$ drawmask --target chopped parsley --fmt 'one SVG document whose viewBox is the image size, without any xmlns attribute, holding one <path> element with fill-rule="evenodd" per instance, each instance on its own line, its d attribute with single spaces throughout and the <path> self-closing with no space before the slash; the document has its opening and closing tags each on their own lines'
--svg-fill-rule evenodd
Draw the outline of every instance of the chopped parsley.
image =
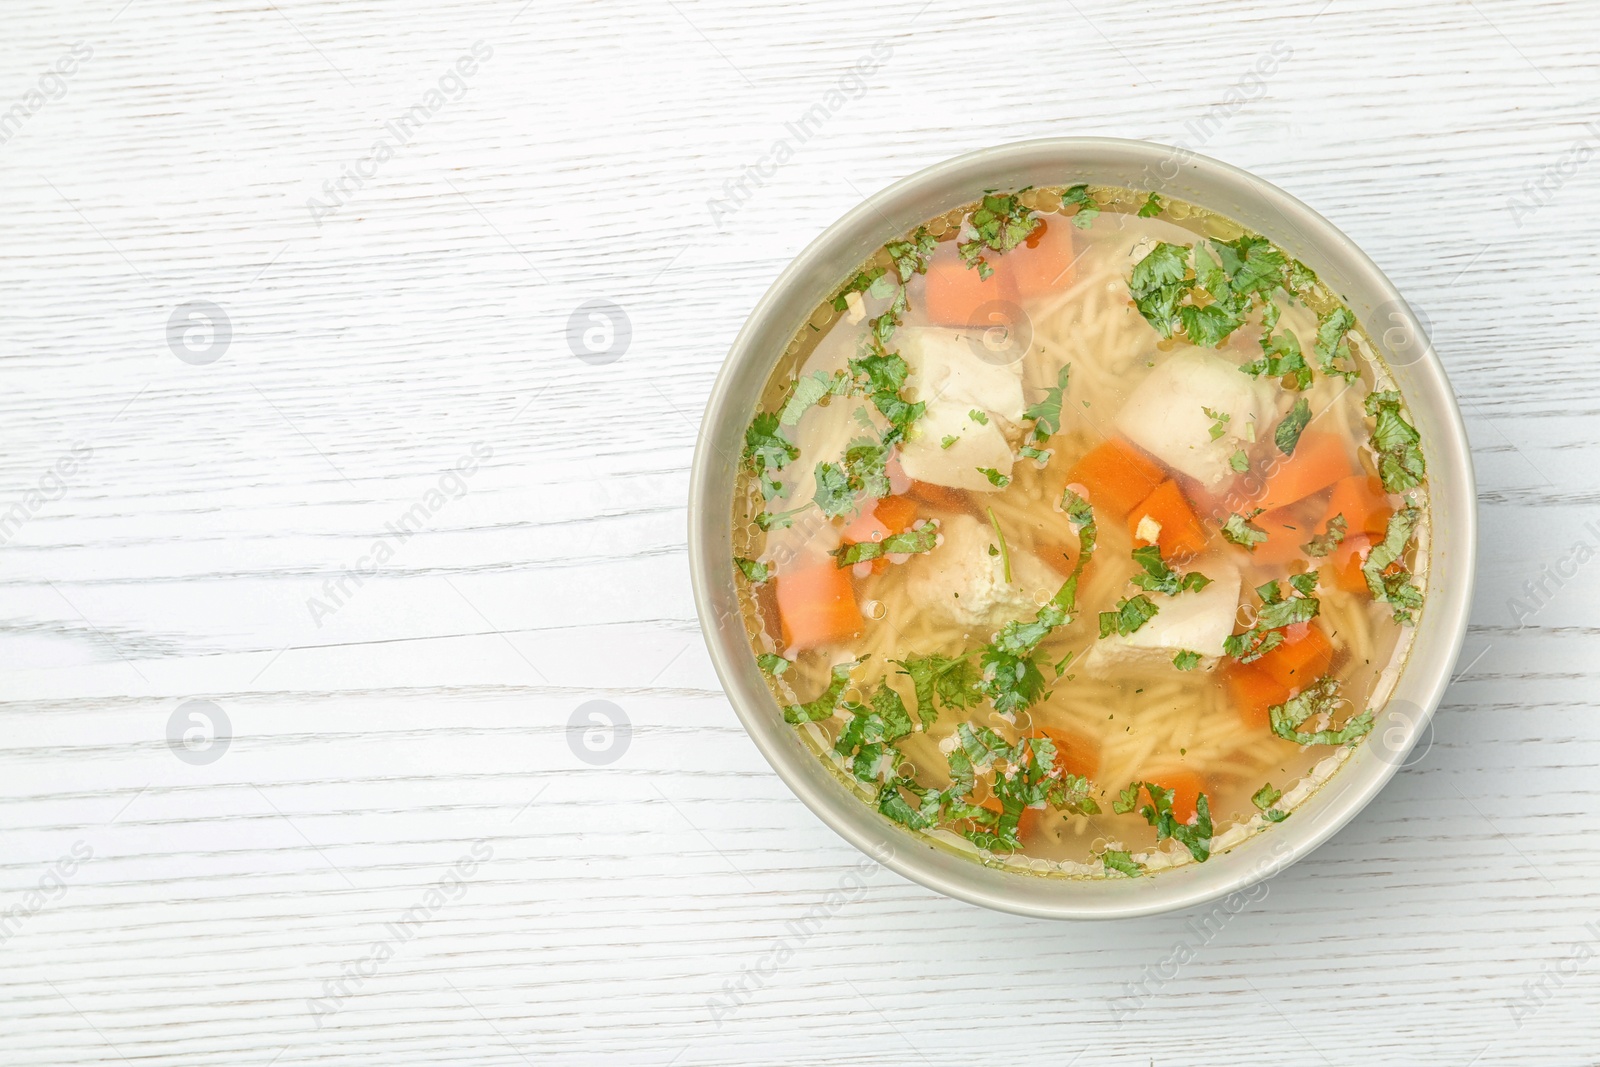
<svg viewBox="0 0 1600 1067">
<path fill-rule="evenodd" d="M 1181 671 L 1188 671 L 1194 669 L 1202 659 L 1200 653 L 1190 650 L 1180 650 L 1175 655 L 1172 661 L 1175 668 Z"/>
<path fill-rule="evenodd" d="M 940 709 L 965 709 L 974 705 L 982 698 L 976 688 L 979 678 L 977 670 L 966 655 L 954 657 L 929 655 L 894 661 L 911 680 L 916 698 L 918 715 L 926 727 L 937 720 Z"/>
<path fill-rule="evenodd" d="M 987 425 L 989 421 L 988 415 L 980 409 L 975 408 L 970 410 L 968 416 L 970 420 L 981 425 Z"/>
<path fill-rule="evenodd" d="M 1314 536 L 1311 540 L 1302 546 L 1303 550 L 1309 557 L 1324 557 L 1332 553 L 1345 538 L 1347 531 L 1347 523 L 1342 514 L 1333 515 L 1328 521 L 1323 534 Z"/>
<path fill-rule="evenodd" d="M 1104 867 L 1108 872 L 1115 871 L 1131 877 L 1138 877 L 1142 872 L 1140 865 L 1132 859 L 1131 852 L 1107 848 L 1102 852 L 1101 857 Z"/>
<path fill-rule="evenodd" d="M 915 554 L 929 551 L 936 546 L 938 531 L 938 520 L 930 520 L 916 528 L 884 537 L 881 541 L 846 542 L 831 553 L 835 558 L 840 569 L 862 562 L 874 560 L 892 554 Z"/>
<path fill-rule="evenodd" d="M 1062 199 L 1063 205 L 1070 204 L 1077 205 L 1078 210 L 1072 217 L 1072 224 L 1078 229 L 1088 229 L 1101 211 L 1099 204 L 1089 192 L 1086 183 L 1069 187 L 1063 194 Z"/>
<path fill-rule="evenodd" d="M 1395 391 L 1380 391 L 1367 395 L 1364 404 L 1366 412 L 1375 419 L 1372 440 L 1373 448 L 1377 451 L 1379 472 L 1384 488 L 1390 493 L 1400 493 L 1420 485 L 1425 473 L 1425 464 L 1421 450 L 1419 432 L 1403 417 L 1400 394 Z"/>
<path fill-rule="evenodd" d="M 1118 599 L 1116 610 L 1099 612 L 1099 638 L 1106 638 L 1112 635 L 1127 636 L 1137 631 L 1159 612 L 1159 607 L 1147 596 L 1140 594 L 1130 598 Z"/>
<path fill-rule="evenodd" d="M 826 397 L 846 393 L 850 387 L 849 376 L 842 370 L 831 375 L 820 370 L 796 379 L 790 394 L 779 415 L 779 423 L 783 426 L 792 426 L 798 423 L 803 414 Z"/>
<path fill-rule="evenodd" d="M 1059 370 L 1057 385 L 1047 389 L 1045 397 L 1024 411 L 1023 418 L 1033 423 L 1031 434 L 1034 441 L 1042 443 L 1060 430 L 1062 411 L 1063 396 L 1068 386 L 1070 366 L 1064 366 Z"/>
<path fill-rule="evenodd" d="M 1273 807 L 1282 796 L 1282 791 L 1274 788 L 1269 781 L 1260 788 L 1251 798 L 1252 804 L 1263 813 L 1263 818 L 1274 823 L 1281 822 L 1288 817 L 1288 813 L 1277 809 Z"/>
<path fill-rule="evenodd" d="M 799 448 L 782 433 L 778 415 L 762 411 L 755 416 L 746 432 L 743 458 L 760 480 L 761 490 L 765 499 L 770 500 L 781 494 L 782 486 L 773 475 L 799 456 Z"/>
<path fill-rule="evenodd" d="M 747 580 L 754 584 L 760 584 L 770 580 L 773 574 L 772 569 L 768 564 L 742 557 L 735 557 L 735 564 Z"/>
<path fill-rule="evenodd" d="M 1392 605 L 1395 622 L 1409 624 L 1414 621 L 1414 613 L 1422 606 L 1423 596 L 1402 560 L 1420 519 L 1420 510 L 1414 506 L 1408 505 L 1388 519 L 1384 540 L 1372 547 L 1361 569 L 1374 600 Z"/>
<path fill-rule="evenodd" d="M 1312 382 L 1312 370 L 1305 361 L 1297 336 L 1291 331 L 1286 329 L 1278 333 L 1271 332 L 1277 320 L 1275 304 L 1269 311 L 1264 322 L 1264 331 L 1261 339 L 1262 357 L 1241 367 L 1242 371 L 1256 377 L 1263 375 L 1281 379 L 1287 388 L 1304 391 Z"/>
<path fill-rule="evenodd" d="M 1138 217 L 1149 218 L 1158 216 L 1163 209 L 1161 197 L 1156 192 L 1151 192 L 1145 202 L 1137 211 Z"/>
<path fill-rule="evenodd" d="M 775 677 L 779 677 L 792 666 L 791 661 L 782 656 L 771 653 L 763 653 L 757 656 L 758 666 L 765 672 Z"/>
<path fill-rule="evenodd" d="M 1224 412 L 1219 412 L 1203 405 L 1202 410 L 1205 416 L 1213 420 L 1209 430 L 1209 437 L 1211 441 L 1215 441 L 1222 437 L 1226 430 L 1227 423 L 1231 421 L 1231 415 Z"/>
<path fill-rule="evenodd" d="M 1182 591 L 1201 590 L 1212 580 L 1196 571 L 1181 575 L 1162 560 L 1159 545 L 1148 545 L 1132 549 L 1132 559 L 1142 568 L 1144 573 L 1133 575 L 1131 583 L 1146 591 L 1162 593 L 1168 596 L 1175 596 Z"/>
<path fill-rule="evenodd" d="M 845 514 L 854 504 L 855 494 L 851 486 L 849 477 L 844 469 L 835 463 L 819 462 L 815 469 L 816 491 L 814 501 L 823 512 L 831 518 Z"/>
<path fill-rule="evenodd" d="M 1242 663 L 1253 662 L 1282 644 L 1285 639 L 1283 628 L 1297 623 L 1308 622 L 1320 612 L 1320 601 L 1312 595 L 1317 581 L 1316 571 L 1292 575 L 1288 580 L 1292 593 L 1285 598 L 1277 581 L 1270 581 L 1255 589 L 1262 602 L 1256 614 L 1255 625 L 1246 631 L 1228 636 L 1224 642 L 1224 652 Z"/>
<path fill-rule="evenodd" d="M 1010 485 L 1011 481 L 1010 477 L 1000 473 L 997 469 L 980 467 L 975 469 L 982 473 L 991 484 L 999 488 L 1005 488 Z"/>
<path fill-rule="evenodd" d="M 879 779 L 886 754 L 892 752 L 893 743 L 913 732 L 913 725 L 900 695 L 886 684 L 881 684 L 868 705 L 854 704 L 844 705 L 853 716 L 840 733 L 834 747 L 836 753 L 851 760 L 850 772 L 859 780 L 870 781 Z"/>
<path fill-rule="evenodd" d="M 1028 237 L 1041 224 L 1022 203 L 1016 195 L 991 195 L 984 195 L 979 207 L 969 216 L 970 225 L 977 235 L 975 239 L 958 243 L 957 252 L 967 266 L 978 270 L 980 279 L 987 279 L 993 272 L 982 253 L 986 249 L 1001 253 L 1008 252 Z"/>
<path fill-rule="evenodd" d="M 936 249 L 936 241 L 924 226 L 919 228 L 908 241 L 890 241 L 884 247 L 890 256 L 902 282 L 909 282 L 913 274 L 925 274 L 929 259 Z"/>
<path fill-rule="evenodd" d="M 1271 728 L 1278 737 L 1304 745 L 1341 745 L 1360 739 L 1372 730 L 1375 715 L 1370 708 L 1351 718 L 1343 727 L 1306 731 L 1299 729 L 1306 721 L 1325 717 L 1331 723 L 1333 714 L 1344 700 L 1339 694 L 1337 682 L 1330 676 L 1324 676 L 1293 698 L 1271 708 L 1269 713 Z"/>
<path fill-rule="evenodd" d="M 851 490 L 862 492 L 875 500 L 891 494 L 891 485 L 887 470 L 887 465 L 892 453 L 892 440 L 887 442 L 868 438 L 859 438 L 851 441 L 844 455 L 844 468 Z"/>
<path fill-rule="evenodd" d="M 941 439 L 941 449 L 948 449 L 960 439 L 957 435 L 947 435 Z"/>
<path fill-rule="evenodd" d="M 887 272 L 886 267 L 876 266 L 859 272 L 851 278 L 833 302 L 832 307 L 837 312 L 844 312 L 849 307 L 848 293 L 864 293 L 873 288 Z"/>
<path fill-rule="evenodd" d="M 1221 528 L 1222 536 L 1230 542 L 1241 546 L 1253 552 L 1256 545 L 1269 539 L 1267 532 L 1250 521 L 1261 513 L 1262 509 L 1256 507 L 1248 516 L 1233 513 L 1228 516 Z"/>
<path fill-rule="evenodd" d="M 890 423 L 893 441 L 901 440 L 914 421 L 920 418 L 925 410 L 924 402 L 909 403 L 899 394 L 909 374 L 909 366 L 899 354 L 875 354 L 850 360 L 849 366 L 857 387 Z"/>
<path fill-rule="evenodd" d="M 1345 306 L 1341 305 L 1320 318 L 1314 350 L 1323 373 L 1340 377 L 1347 381 L 1354 381 L 1360 375 L 1354 366 L 1354 359 L 1348 337 L 1349 332 L 1356 324 L 1355 316 Z"/>
<path fill-rule="evenodd" d="M 987 511 L 998 542 L 998 553 L 1002 562 L 1004 583 L 1010 585 L 1012 578 L 1010 555 L 1005 538 L 997 517 L 992 507 L 988 507 Z"/>
<path fill-rule="evenodd" d="M 1117 814 L 1127 814 L 1137 810 L 1156 831 L 1158 845 L 1170 837 L 1185 846 L 1196 861 L 1203 862 L 1209 858 L 1213 827 L 1207 795 L 1202 792 L 1197 796 L 1195 821 L 1192 825 L 1178 822 L 1172 811 L 1174 791 L 1150 782 L 1135 782 L 1122 790 L 1112 807 Z M 1138 805 L 1141 788 L 1149 796 L 1151 803 Z"/>
<path fill-rule="evenodd" d="M 1173 332 L 1179 303 L 1193 287 L 1194 282 L 1186 280 L 1189 272 L 1187 247 L 1163 242 L 1157 244 L 1134 266 L 1130 278 L 1130 291 L 1138 310 L 1163 337 L 1171 338 Z"/>
<path fill-rule="evenodd" d="M 1092 557 L 1097 535 L 1092 511 L 1088 503 L 1069 489 L 1063 493 L 1063 509 L 1079 533 L 1080 552 L 1072 571 L 1053 597 L 1027 622 L 1016 620 L 1007 623 L 988 645 L 980 650 L 980 679 L 976 686 L 1001 714 L 1010 714 L 1031 706 L 1043 696 L 1046 682 L 1034 656 L 1038 645 L 1058 627 L 1070 621 L 1077 611 L 1076 592 L 1083 569 Z"/>
<path fill-rule="evenodd" d="M 832 668 L 830 685 L 820 695 L 811 701 L 792 705 L 784 710 L 785 721 L 791 724 L 820 721 L 832 715 L 850 684 L 851 672 L 865 660 L 853 663 L 837 664 Z"/>
<path fill-rule="evenodd" d="M 1249 460 L 1245 451 L 1241 449 L 1234 452 L 1229 458 L 1229 466 L 1236 472 L 1243 473 L 1249 469 Z"/>
<path fill-rule="evenodd" d="M 1311 418 L 1309 401 L 1302 395 L 1296 399 L 1290 410 L 1280 422 L 1275 431 L 1274 438 L 1277 448 L 1285 455 L 1292 455 L 1305 428 Z"/>
</svg>

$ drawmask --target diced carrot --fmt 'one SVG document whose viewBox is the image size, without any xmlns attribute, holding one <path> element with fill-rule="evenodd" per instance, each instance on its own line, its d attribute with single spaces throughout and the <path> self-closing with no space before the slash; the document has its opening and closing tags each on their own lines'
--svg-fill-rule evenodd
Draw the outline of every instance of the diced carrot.
<svg viewBox="0 0 1600 1067">
<path fill-rule="evenodd" d="M 842 529 L 841 536 L 844 540 L 852 542 L 874 541 L 905 531 L 916 517 L 917 507 L 916 502 L 905 496 L 890 496 L 877 500 L 870 508 L 865 508 Z"/>
<path fill-rule="evenodd" d="M 1067 475 L 1067 483 L 1082 484 L 1088 491 L 1089 501 L 1093 507 L 1120 519 L 1150 495 L 1166 478 L 1162 468 L 1135 447 L 1113 437 L 1088 452 L 1076 463 Z"/>
<path fill-rule="evenodd" d="M 1005 254 L 1002 266 L 1011 274 L 1019 297 L 1025 299 L 1065 287 L 1073 281 L 1075 252 L 1071 223 L 1064 219 L 1059 218 L 1052 220 L 1041 219 L 1039 225 L 1020 246 Z"/>
<path fill-rule="evenodd" d="M 888 536 L 900 533 L 907 529 L 916 516 L 917 507 L 916 502 L 905 496 L 889 496 L 877 500 L 871 508 L 863 509 L 841 532 L 842 540 L 848 542 L 877 542 Z M 872 573 L 881 573 L 890 565 L 887 559 L 880 557 L 870 562 Z"/>
<path fill-rule="evenodd" d="M 1076 557 L 1072 550 L 1063 542 L 1035 541 L 1034 554 L 1054 569 L 1064 578 L 1071 575 Z"/>
<path fill-rule="evenodd" d="M 917 502 L 907 496 L 886 496 L 860 511 L 838 534 L 843 541 L 882 541 L 887 537 L 905 530 L 917 516 Z M 882 574 L 891 562 L 882 557 L 872 560 L 872 574 Z"/>
<path fill-rule="evenodd" d="M 937 508 L 952 511 L 970 511 L 966 491 L 931 483 L 913 480 L 907 494 L 914 499 Z"/>
<path fill-rule="evenodd" d="M 1139 528 L 1146 518 L 1159 525 L 1159 532 L 1154 543 L 1159 544 L 1163 556 L 1167 557 L 1196 555 L 1205 549 L 1206 533 L 1175 481 L 1169 480 L 1162 483 L 1128 514 L 1128 527 L 1137 545 L 1153 543 L 1139 535 Z"/>
<path fill-rule="evenodd" d="M 1300 623 L 1286 628 L 1284 642 L 1257 660 L 1254 664 L 1280 684 L 1294 690 L 1303 689 L 1325 673 L 1332 662 L 1333 648 L 1325 633 L 1313 623 Z"/>
<path fill-rule="evenodd" d="M 1263 487 L 1263 495 L 1255 501 L 1255 505 L 1269 511 L 1291 504 L 1355 473 L 1344 436 L 1330 432 L 1308 431 L 1301 436 L 1293 454 L 1279 459 Z"/>
<path fill-rule="evenodd" d="M 1331 571 L 1332 584 L 1338 588 L 1353 593 L 1371 595 L 1362 568 L 1368 549 L 1375 538 L 1365 534 L 1355 534 L 1345 539 L 1330 556 L 1328 564 L 1323 568 L 1324 573 Z"/>
<path fill-rule="evenodd" d="M 1381 536 L 1386 531 L 1388 520 L 1393 513 L 1379 479 L 1364 473 L 1341 479 L 1335 483 L 1326 508 L 1323 520 L 1318 525 L 1319 532 L 1326 527 L 1326 521 L 1336 515 L 1343 515 L 1348 534 L 1367 533 Z"/>
<path fill-rule="evenodd" d="M 1267 540 L 1256 544 L 1250 554 L 1251 560 L 1259 564 L 1273 564 L 1286 562 L 1303 557 L 1303 545 L 1311 540 L 1316 523 L 1300 516 L 1301 509 L 1281 508 L 1253 518 L 1251 522 L 1267 533 Z"/>
<path fill-rule="evenodd" d="M 1017 294 L 1009 272 L 999 269 L 1005 257 L 992 254 L 985 259 L 995 270 L 987 280 L 981 278 L 978 267 L 969 267 L 956 256 L 936 255 L 930 260 L 925 278 L 924 308 L 931 322 L 937 325 L 959 327 L 983 325 L 977 312 L 983 305 L 995 301 L 1016 302 Z"/>
<path fill-rule="evenodd" d="M 1056 748 L 1056 766 L 1064 772 L 1093 780 L 1098 776 L 1100 769 L 1100 746 L 1095 740 L 1074 730 L 1052 727 L 1040 727 L 1037 733 L 1051 740 Z"/>
<path fill-rule="evenodd" d="M 1152 776 L 1151 781 L 1159 787 L 1173 791 L 1172 814 L 1179 823 L 1185 823 L 1196 814 L 1199 794 L 1206 791 L 1206 785 L 1201 776 L 1191 771 L 1183 770 L 1175 770 Z"/>
<path fill-rule="evenodd" d="M 1269 711 L 1272 706 L 1283 703 L 1290 697 L 1290 690 L 1256 665 L 1231 662 L 1224 670 L 1226 682 L 1238 713 L 1248 728 L 1264 731 L 1269 729 Z"/>
<path fill-rule="evenodd" d="M 841 569 L 830 559 L 823 563 L 780 574 L 774 580 L 776 597 L 785 644 L 790 650 L 801 651 L 855 636 L 860 632 L 862 620 L 856 601 L 849 569 Z"/>
</svg>

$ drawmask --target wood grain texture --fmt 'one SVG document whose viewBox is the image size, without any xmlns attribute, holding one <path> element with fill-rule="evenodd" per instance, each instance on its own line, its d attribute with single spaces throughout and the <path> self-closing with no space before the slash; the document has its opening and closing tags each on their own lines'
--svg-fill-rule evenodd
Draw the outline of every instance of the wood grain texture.
<svg viewBox="0 0 1600 1067">
<path fill-rule="evenodd" d="M 0 116 L 21 105 L 0 146 L 0 523 L 12 505 L 0 565 L 0 1063 L 160 1065 L 949 1063 L 1595 1065 L 1600 1055 L 1600 864 L 1597 567 L 1562 564 L 1578 542 L 1600 549 L 1600 308 L 1595 289 L 1600 9 L 1574 0 L 1228 0 L 1039 8 L 916 1 L 752 5 L 696 0 L 211 3 L 11 0 L 0 42 Z M 1236 916 L 1195 913 L 1097 925 L 1054 925 L 983 912 L 871 869 L 784 790 L 738 727 L 702 650 L 683 559 L 688 464 L 705 396 L 740 321 L 788 258 L 864 195 L 930 163 L 976 146 L 1058 133 L 1174 140 L 1262 173 L 1329 216 L 1377 260 L 1428 318 L 1466 413 L 1481 485 L 1482 548 L 1471 636 L 1427 749 L 1356 822 Z M 567 317 L 592 298 L 624 306 L 633 340 L 619 362 L 591 367 L 567 347 Z M 802 114 L 843 83 L 846 103 L 732 211 L 711 208 Z M 191 699 L 223 709 L 233 738 L 214 763 L 180 761 L 167 742 L 170 718 Z M 622 708 L 632 735 L 615 762 L 591 767 L 570 746 L 569 717 L 594 698 Z M 198 366 L 173 354 L 168 319 L 195 300 L 220 306 L 233 331 L 221 359 Z M 388 538 L 392 555 L 320 617 L 307 605 Z M 375 147 L 419 103 L 428 114 L 378 162 Z M 889 55 L 859 85 L 841 79 L 877 45 Z M 1273 48 L 1289 55 L 1269 78 L 1250 74 Z M 92 53 L 59 81 L 51 70 L 77 47 Z M 307 208 L 344 179 L 336 212 Z M 386 533 L 422 502 L 416 533 Z"/>
</svg>

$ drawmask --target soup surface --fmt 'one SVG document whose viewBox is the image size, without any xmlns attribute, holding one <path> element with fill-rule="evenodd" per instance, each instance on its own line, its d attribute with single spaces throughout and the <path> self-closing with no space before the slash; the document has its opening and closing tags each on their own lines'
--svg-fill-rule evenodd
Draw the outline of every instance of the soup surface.
<svg viewBox="0 0 1600 1067">
<path fill-rule="evenodd" d="M 860 797 L 890 820 L 986 861 L 1057 874 L 1124 878 L 1207 857 L 1283 820 L 1365 740 L 1397 674 L 1423 601 L 1427 480 L 1417 432 L 1371 343 L 1351 313 L 1301 263 L 1227 219 L 1147 192 L 1077 185 L 989 195 L 888 244 L 813 314 L 778 363 L 747 433 L 732 517 L 736 567 L 751 646 L 787 719 Z"/>
</svg>

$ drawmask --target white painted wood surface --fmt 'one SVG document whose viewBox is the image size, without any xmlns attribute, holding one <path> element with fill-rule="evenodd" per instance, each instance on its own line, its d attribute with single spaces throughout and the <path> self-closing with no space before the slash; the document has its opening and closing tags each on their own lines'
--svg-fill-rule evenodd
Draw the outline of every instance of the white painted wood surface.
<svg viewBox="0 0 1600 1067">
<path fill-rule="evenodd" d="M 175 0 L 8 0 L 0 39 L 0 272 L 0 670 L 0 1064 L 944 1064 L 1593 1064 L 1600 1060 L 1600 786 L 1598 568 L 1564 561 L 1579 542 L 1600 548 L 1600 301 L 1596 301 L 1600 8 L 1573 0 L 1232 0 L 1024 9 L 931 0 L 769 6 L 695 0 L 180 3 Z M 983 912 L 872 870 L 785 791 L 741 732 L 703 653 L 685 576 L 683 499 L 700 407 L 740 320 L 790 255 L 866 193 L 960 150 L 1026 137 L 1086 132 L 1180 141 L 1276 180 L 1344 227 L 1428 316 L 1467 415 L 1481 482 L 1483 541 L 1472 635 L 1431 744 L 1357 822 L 1225 923 L 1197 913 L 1102 925 L 1054 925 Z M 623 359 L 593 367 L 568 349 L 568 316 L 593 298 L 621 304 L 633 331 Z M 168 341 L 173 309 L 200 300 L 224 309 L 232 337 L 214 363 L 183 362 Z M 709 206 L 838 86 L 836 113 L 730 210 Z M 568 718 L 595 698 L 621 707 L 632 733 L 592 766 L 569 743 Z M 193 699 L 221 708 L 232 735 L 189 763 L 168 746 L 169 720 Z M 319 619 L 307 605 L 388 537 L 392 555 Z M 1549 567 L 1573 572 L 1523 613 L 1512 602 Z M 420 104 L 426 113 L 388 158 L 389 124 Z M 341 207 L 316 218 L 307 201 L 344 179 Z M 385 534 L 421 503 L 420 533 Z"/>
</svg>

